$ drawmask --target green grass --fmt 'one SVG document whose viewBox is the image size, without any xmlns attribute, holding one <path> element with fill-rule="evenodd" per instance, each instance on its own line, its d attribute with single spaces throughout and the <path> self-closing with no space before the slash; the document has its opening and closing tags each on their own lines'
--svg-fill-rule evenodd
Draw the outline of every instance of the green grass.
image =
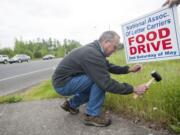
<svg viewBox="0 0 180 135">
<path fill-rule="evenodd" d="M 1 96 L 0 99 L 0 103 L 13 103 L 23 101 L 40 100 L 54 98 L 60 97 L 54 90 L 52 87 L 51 83 L 50 79 L 49 81 L 46 81 L 37 86 L 35 86 L 23 92 L 19 93 L 20 92 L 12 94 L 5 96 Z"/>
<path fill-rule="evenodd" d="M 151 79 L 151 75 L 150 74 L 152 70 L 155 70 L 159 72 L 162 77 L 162 81 L 160 82 L 156 82 L 150 86 L 150 87 L 147 93 L 142 97 L 137 99 L 133 99 L 132 94 L 130 95 L 125 95 L 127 96 L 121 95 L 107 94 L 106 99 L 105 106 L 111 108 L 115 111 L 119 113 L 122 113 L 126 115 L 134 116 L 138 116 L 146 120 L 155 121 L 161 123 L 172 124 L 172 123 L 176 125 L 180 120 L 180 82 L 179 84 L 180 76 L 180 60 L 171 60 L 167 61 L 162 61 L 147 63 L 143 63 L 143 70 L 137 73 L 132 73 L 125 75 L 113 75 L 111 76 L 120 82 L 127 82 L 133 85 L 134 86 L 136 86 L 140 84 L 145 83 L 150 79 Z M 121 65 L 126 65 L 125 60 L 125 56 L 124 51 L 121 51 L 110 57 L 110 61 L 116 64 Z"/>
</svg>

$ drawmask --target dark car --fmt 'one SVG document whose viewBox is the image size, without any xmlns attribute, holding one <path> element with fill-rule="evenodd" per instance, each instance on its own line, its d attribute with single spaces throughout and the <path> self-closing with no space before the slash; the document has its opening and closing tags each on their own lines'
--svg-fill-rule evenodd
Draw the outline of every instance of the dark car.
<svg viewBox="0 0 180 135">
<path fill-rule="evenodd" d="M 50 55 L 45 55 L 43 58 L 43 60 L 47 60 L 55 58 L 55 56 L 53 55 L 48 54 Z"/>
<path fill-rule="evenodd" d="M 29 62 L 30 58 L 31 60 L 30 56 L 29 56 L 25 54 L 18 54 L 16 55 L 9 60 L 10 65 L 12 63 L 16 63 Z"/>
</svg>

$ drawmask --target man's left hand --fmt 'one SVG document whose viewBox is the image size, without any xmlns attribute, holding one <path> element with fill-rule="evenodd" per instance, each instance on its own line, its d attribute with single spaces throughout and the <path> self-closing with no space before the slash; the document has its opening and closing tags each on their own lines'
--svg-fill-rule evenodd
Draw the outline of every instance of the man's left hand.
<svg viewBox="0 0 180 135">
<path fill-rule="evenodd" d="M 129 68 L 129 72 L 137 72 L 141 70 L 142 69 L 142 65 L 140 64 L 137 64 L 133 65 L 133 66 Z"/>
</svg>

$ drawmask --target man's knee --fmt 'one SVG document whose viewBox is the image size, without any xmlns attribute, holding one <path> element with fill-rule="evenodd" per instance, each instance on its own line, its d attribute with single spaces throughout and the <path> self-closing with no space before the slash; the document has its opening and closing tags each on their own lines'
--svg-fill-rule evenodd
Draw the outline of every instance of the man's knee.
<svg viewBox="0 0 180 135">
<path fill-rule="evenodd" d="M 59 94 L 63 96 L 71 96 L 72 94 L 65 90 L 64 89 L 63 87 L 58 87 L 60 88 L 55 88 L 55 91 Z"/>
</svg>

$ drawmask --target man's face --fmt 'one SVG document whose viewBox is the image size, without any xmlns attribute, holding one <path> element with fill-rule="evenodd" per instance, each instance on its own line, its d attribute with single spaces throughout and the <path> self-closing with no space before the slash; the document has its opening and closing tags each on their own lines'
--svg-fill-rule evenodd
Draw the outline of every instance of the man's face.
<svg viewBox="0 0 180 135">
<path fill-rule="evenodd" d="M 108 57 L 114 52 L 117 50 L 119 42 L 119 38 L 115 37 L 117 38 L 113 38 L 115 39 L 111 41 L 107 41 L 104 43 L 104 47 L 103 47 L 105 55 L 107 56 L 105 57 Z"/>
</svg>

